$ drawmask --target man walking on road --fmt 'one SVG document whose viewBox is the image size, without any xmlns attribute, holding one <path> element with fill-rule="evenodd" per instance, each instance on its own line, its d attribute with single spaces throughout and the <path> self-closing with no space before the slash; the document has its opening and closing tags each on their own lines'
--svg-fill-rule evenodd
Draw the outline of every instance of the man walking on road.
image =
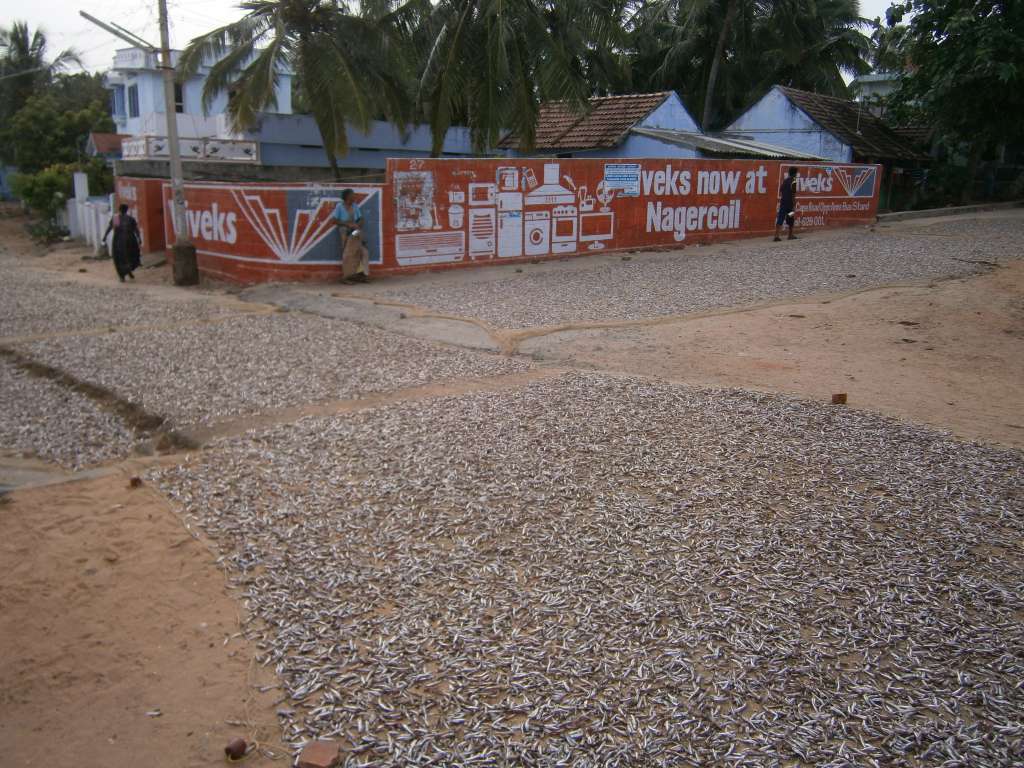
<svg viewBox="0 0 1024 768">
<path fill-rule="evenodd" d="M 782 182 L 780 189 L 780 200 L 775 229 L 774 242 L 782 241 L 779 235 L 781 225 L 785 222 L 789 232 L 787 239 L 791 240 L 796 239 L 793 230 L 795 219 L 797 176 L 797 167 L 790 167 L 787 176 Z"/>
</svg>

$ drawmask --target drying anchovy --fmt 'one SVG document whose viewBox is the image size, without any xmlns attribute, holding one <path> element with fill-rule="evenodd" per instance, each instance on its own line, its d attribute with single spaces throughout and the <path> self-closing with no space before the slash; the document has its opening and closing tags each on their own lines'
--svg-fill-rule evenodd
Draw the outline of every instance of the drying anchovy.
<svg viewBox="0 0 1024 768">
<path fill-rule="evenodd" d="M 492 271 L 466 280 L 405 284 L 399 281 L 382 287 L 380 294 L 392 300 L 426 307 L 448 314 L 475 317 L 502 328 L 520 328 L 592 321 L 636 320 L 827 292 L 848 291 L 896 282 L 975 274 L 993 262 L 1019 257 L 1024 224 L 1019 217 L 920 224 L 913 222 L 872 232 L 862 228 L 819 236 L 808 233 L 805 239 L 783 245 L 762 241 L 740 242 L 707 250 L 691 246 L 677 252 L 641 253 L 626 263 L 614 254 L 599 262 L 590 257 L 528 268 L 521 274 L 508 270 Z"/>
<path fill-rule="evenodd" d="M 207 298 L 160 299 L 137 285 L 107 285 L 84 283 L 64 278 L 57 274 L 26 268 L 23 260 L 5 254 L 0 254 L 0 338 L 91 329 L 124 328 L 129 326 L 166 324 L 210 319 L 233 311 Z M 89 266 L 90 272 L 108 271 L 113 277 L 113 268 L 108 261 Z"/>
<path fill-rule="evenodd" d="M 303 315 L 278 313 L 235 318 L 213 323 L 164 330 L 132 331 L 130 337 L 120 334 L 46 340 L 18 347 L 34 359 L 56 366 L 89 383 L 102 385 L 151 412 L 169 417 L 178 426 L 207 424 L 217 419 L 321 401 L 345 399 L 459 378 L 517 372 L 530 367 L 522 360 L 451 348 L 347 322 Z"/>
<path fill-rule="evenodd" d="M 259 662 L 277 671 L 288 702 L 278 712 L 284 739 L 296 749 L 314 737 L 340 740 L 347 766 L 791 766 L 1020 765 L 1024 758 L 1024 537 L 1024 456 L 967 442 L 880 416 L 769 395 L 687 387 L 576 373 L 503 392 L 424 400 L 331 419 L 313 418 L 218 443 L 180 466 L 150 475 L 177 503 L 188 523 L 208 536 L 248 612 L 243 632 L 258 645 Z"/>
<path fill-rule="evenodd" d="M 122 419 L 112 413 L 102 410 L 86 396 L 51 381 L 30 375 L 5 359 L 0 359 L 0 448 L 55 461 L 68 469 L 75 469 L 128 455 L 133 449 L 135 437 Z"/>
</svg>

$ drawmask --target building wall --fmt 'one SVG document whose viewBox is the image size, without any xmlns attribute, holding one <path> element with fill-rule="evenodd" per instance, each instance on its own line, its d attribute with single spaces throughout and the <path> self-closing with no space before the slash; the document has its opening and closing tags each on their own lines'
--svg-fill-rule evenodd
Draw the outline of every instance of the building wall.
<svg viewBox="0 0 1024 768">
<path fill-rule="evenodd" d="M 894 73 L 879 73 L 854 78 L 850 85 L 853 92 L 866 99 L 875 99 L 887 96 L 894 92 L 899 86 L 899 76 Z"/>
<path fill-rule="evenodd" d="M 240 138 L 260 140 L 261 162 L 266 165 L 294 165 L 318 167 L 328 167 L 328 163 L 318 128 L 311 115 L 279 115 L 265 114 L 251 132 L 242 133 Z M 383 121 L 373 121 L 365 133 L 349 125 L 348 132 L 349 153 L 337 159 L 341 168 L 378 169 L 383 172 L 388 157 L 427 157 L 431 151 L 432 140 L 429 127 L 425 125 L 409 126 L 404 133 L 399 126 Z M 454 156 L 473 155 L 469 129 L 460 127 L 448 129 L 442 148 L 443 155 Z"/>
<path fill-rule="evenodd" d="M 563 158 L 627 158 L 650 157 L 695 158 L 700 156 L 697 151 L 645 137 L 632 134 L 627 134 L 617 147 L 569 151 L 547 150 L 536 151 L 532 156 L 555 156 Z M 699 127 L 676 94 L 672 92 L 662 104 L 638 123 L 636 127 L 654 128 L 694 132 L 700 132 Z M 511 150 L 508 156 L 521 157 L 525 155 Z"/>
<path fill-rule="evenodd" d="M 199 270 L 203 277 L 245 284 L 276 281 L 314 281 L 337 280 L 341 277 L 341 252 L 339 232 L 331 217 L 345 184 L 226 184 L 197 182 L 185 184 L 186 214 L 189 237 L 195 245 Z M 383 265 L 385 234 L 391 230 L 387 207 L 383 205 L 385 184 L 351 185 L 363 216 L 363 231 L 372 270 Z M 162 183 L 165 240 L 170 244 L 174 240 L 170 185 Z"/>
<path fill-rule="evenodd" d="M 589 153 L 578 153 L 576 157 L 645 158 L 656 157 L 663 158 L 695 159 L 700 157 L 699 152 L 694 149 L 660 141 L 651 137 L 634 134 L 630 134 L 620 146 L 611 150 L 596 150 Z"/>
<path fill-rule="evenodd" d="M 135 136 L 150 135 L 166 135 L 165 99 L 162 73 L 155 67 L 156 61 L 153 55 L 137 49 L 121 49 L 114 58 L 114 66 L 108 74 L 107 86 L 112 92 L 112 113 L 118 132 Z M 222 134 L 226 123 L 216 121 L 217 116 L 226 113 L 229 95 L 224 91 L 216 94 L 208 109 L 204 110 L 202 103 L 202 93 L 209 67 L 204 65 L 199 73 L 182 84 L 183 112 L 179 113 L 178 126 L 183 138 L 231 138 Z M 283 72 L 278 75 L 276 90 L 276 104 L 270 110 L 286 114 L 291 114 L 291 74 Z M 130 116 L 128 91 L 133 85 L 138 89 L 139 115 Z M 179 52 L 173 52 L 175 62 Z"/>
<path fill-rule="evenodd" d="M 385 185 L 351 185 L 364 212 L 373 274 L 396 274 L 428 269 L 479 266 L 649 248 L 681 248 L 688 244 L 769 235 L 773 231 L 781 176 L 791 164 L 800 167 L 800 188 L 796 202 L 798 228 L 834 227 L 876 220 L 881 167 L 746 160 L 698 160 L 663 157 L 629 159 L 391 159 Z M 275 280 L 333 280 L 341 274 L 338 235 L 329 220 L 344 184 L 223 184 L 195 182 L 186 184 L 189 232 L 197 248 L 200 271 L 205 276 L 245 283 Z M 170 243 L 169 186 L 164 182 L 162 196 L 165 238 Z M 139 221 L 148 217 L 139 196 Z M 118 179 L 119 191 L 132 179 Z M 156 204 L 147 195 L 145 206 Z"/>
<path fill-rule="evenodd" d="M 736 134 L 752 140 L 789 148 L 839 162 L 850 163 L 853 158 L 852 148 L 843 143 L 816 123 L 804 112 L 792 104 L 782 92 L 774 88 L 726 129 L 726 134 Z"/>
<path fill-rule="evenodd" d="M 115 184 L 115 207 L 124 204 L 129 205 L 129 213 L 138 221 L 142 242 L 142 253 L 148 253 L 165 250 L 167 246 L 164 228 L 164 208 L 161 203 L 164 180 L 117 177 Z"/>
<path fill-rule="evenodd" d="M 394 225 L 391 255 L 386 253 L 379 271 L 390 272 L 501 263 L 642 248 L 664 248 L 768 234 L 773 232 L 781 175 L 793 162 L 742 160 L 702 160 L 659 158 L 444 160 L 389 161 L 388 170 Z M 799 227 L 826 227 L 875 220 L 880 174 L 879 167 L 799 164 L 802 184 L 796 209 Z"/>
<path fill-rule="evenodd" d="M 673 91 L 662 105 L 651 113 L 640 123 L 638 127 L 700 132 L 700 128 L 683 104 L 677 95 Z"/>
<path fill-rule="evenodd" d="M 318 128 L 311 115 L 292 115 L 292 76 L 288 73 L 279 73 L 276 89 L 276 101 L 251 129 L 238 132 L 233 129 L 227 116 L 228 96 L 226 92 L 219 92 L 205 111 L 202 104 L 202 93 L 209 67 L 182 84 L 184 112 L 176 116 L 179 135 L 183 138 L 218 138 L 256 141 L 260 143 L 260 163 L 266 166 L 329 167 Z M 151 55 L 136 49 L 123 49 L 115 57 L 115 66 L 108 77 L 108 87 L 112 92 L 112 113 L 119 132 L 135 136 L 166 136 L 167 130 L 162 75 L 156 68 Z M 431 155 L 432 142 L 429 127 L 424 125 L 410 126 L 405 130 L 388 122 L 374 121 L 366 132 L 348 126 L 350 153 L 337 159 L 342 168 L 384 172 L 387 157 L 422 157 Z M 473 154 L 469 130 L 456 126 L 447 132 L 442 150 L 443 156 L 465 156 Z M 134 86 L 138 89 L 138 116 L 129 116 L 128 89 Z"/>
</svg>

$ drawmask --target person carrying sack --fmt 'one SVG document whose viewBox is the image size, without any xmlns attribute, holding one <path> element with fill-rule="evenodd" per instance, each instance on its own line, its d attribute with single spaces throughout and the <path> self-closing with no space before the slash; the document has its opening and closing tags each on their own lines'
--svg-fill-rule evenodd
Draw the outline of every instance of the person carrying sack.
<svg viewBox="0 0 1024 768">
<path fill-rule="evenodd" d="M 358 206 L 354 202 L 354 193 L 352 189 L 344 189 L 341 195 L 341 201 L 336 207 L 333 213 L 334 224 L 339 228 L 341 237 L 342 267 L 342 283 L 368 282 L 368 252 L 361 231 L 362 215 Z"/>
</svg>

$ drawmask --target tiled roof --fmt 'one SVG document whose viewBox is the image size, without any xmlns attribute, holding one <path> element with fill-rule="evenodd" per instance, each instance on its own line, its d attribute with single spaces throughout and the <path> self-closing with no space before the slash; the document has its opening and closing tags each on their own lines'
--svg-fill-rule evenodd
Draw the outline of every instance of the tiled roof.
<svg viewBox="0 0 1024 768">
<path fill-rule="evenodd" d="M 912 125 L 906 126 L 895 127 L 891 129 L 907 143 L 916 148 L 926 148 L 931 142 L 934 132 L 934 127 L 927 125 Z"/>
<path fill-rule="evenodd" d="M 781 86 L 776 87 L 796 106 L 802 110 L 824 129 L 851 147 L 856 155 L 872 159 L 917 159 L 922 156 L 911 146 L 867 109 L 850 100 Z"/>
<path fill-rule="evenodd" d="M 121 144 L 122 140 L 130 136 L 113 133 L 100 133 L 94 132 L 89 134 L 89 140 L 96 154 L 104 155 L 107 154 L 120 154 L 122 149 Z"/>
<path fill-rule="evenodd" d="M 535 150 L 577 150 L 616 147 L 634 126 L 658 107 L 670 96 L 670 92 L 603 97 L 590 98 L 587 112 L 577 113 L 565 102 L 553 102 L 542 105 L 538 121 Z M 510 133 L 499 142 L 499 148 L 518 149 L 520 145 L 517 137 Z"/>
</svg>

